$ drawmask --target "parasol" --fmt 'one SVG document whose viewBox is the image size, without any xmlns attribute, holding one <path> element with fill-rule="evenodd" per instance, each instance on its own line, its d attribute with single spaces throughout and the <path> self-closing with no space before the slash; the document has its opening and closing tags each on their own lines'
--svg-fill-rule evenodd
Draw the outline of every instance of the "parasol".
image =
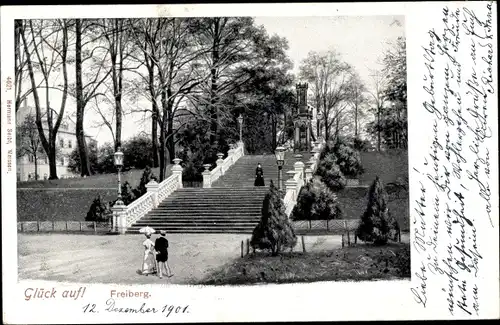
<svg viewBox="0 0 500 325">
<path fill-rule="evenodd" d="M 147 234 L 147 233 L 151 234 L 155 233 L 155 229 L 152 228 L 148 226 L 141 228 L 139 230 L 140 233 Z"/>
</svg>

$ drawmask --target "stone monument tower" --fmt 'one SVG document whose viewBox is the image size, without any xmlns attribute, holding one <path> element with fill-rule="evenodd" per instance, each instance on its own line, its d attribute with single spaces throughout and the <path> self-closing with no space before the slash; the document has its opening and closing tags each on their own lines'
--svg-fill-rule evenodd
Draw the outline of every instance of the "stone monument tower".
<svg viewBox="0 0 500 325">
<path fill-rule="evenodd" d="M 308 83 L 299 83 L 296 85 L 297 93 L 297 108 L 294 115 L 294 152 L 306 151 L 310 151 L 312 149 L 311 140 L 311 127 L 312 113 L 307 104 L 307 95 Z"/>
</svg>

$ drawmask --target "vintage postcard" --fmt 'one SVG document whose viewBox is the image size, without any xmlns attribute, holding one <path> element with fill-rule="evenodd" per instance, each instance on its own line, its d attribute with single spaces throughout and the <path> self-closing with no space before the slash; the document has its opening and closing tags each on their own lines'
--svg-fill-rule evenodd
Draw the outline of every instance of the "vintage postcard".
<svg viewBox="0 0 500 325">
<path fill-rule="evenodd" d="M 23 6 L 1 8 L 2 278 L 3 321 L 8 324 L 82 323 L 223 322 L 472 319 L 499 319 L 498 81 L 496 1 L 471 2 L 353 3 Z"/>
</svg>

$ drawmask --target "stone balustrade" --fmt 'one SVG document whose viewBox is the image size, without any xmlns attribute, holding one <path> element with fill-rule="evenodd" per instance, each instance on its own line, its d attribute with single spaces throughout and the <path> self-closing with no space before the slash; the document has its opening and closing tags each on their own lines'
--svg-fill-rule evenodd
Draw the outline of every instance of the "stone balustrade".
<svg viewBox="0 0 500 325">
<path fill-rule="evenodd" d="M 238 159 L 244 156 L 244 146 L 243 142 L 239 141 L 236 145 L 231 145 L 226 158 L 222 160 L 223 154 L 221 153 L 218 154 L 218 159 L 216 162 L 216 167 L 210 171 L 211 166 L 213 165 L 207 164 L 204 165 L 205 171 L 202 173 L 203 177 L 203 188 L 211 188 L 212 184 L 216 181 L 227 172 L 228 169 L 238 161 Z"/>
<path fill-rule="evenodd" d="M 181 159 L 175 157 L 174 162 L 174 166 L 172 166 L 172 175 L 160 183 L 153 180 L 146 185 L 147 191 L 148 192 L 128 205 L 119 205 L 115 204 L 111 209 L 113 213 L 113 227 L 112 231 L 124 234 L 129 227 L 138 220 L 143 217 L 154 208 L 158 207 L 159 203 L 165 199 L 176 190 L 182 187 L 182 168 L 180 165 Z"/>
<path fill-rule="evenodd" d="M 297 201 L 298 196 L 303 185 L 307 183 L 312 177 L 317 168 L 319 159 L 320 153 L 324 146 L 324 142 L 315 142 L 312 151 L 313 155 L 305 165 L 303 162 L 299 161 L 294 164 L 294 169 L 285 173 L 289 175 L 289 179 L 285 183 L 285 188 L 286 192 L 284 198 L 285 212 L 289 217 Z"/>
</svg>

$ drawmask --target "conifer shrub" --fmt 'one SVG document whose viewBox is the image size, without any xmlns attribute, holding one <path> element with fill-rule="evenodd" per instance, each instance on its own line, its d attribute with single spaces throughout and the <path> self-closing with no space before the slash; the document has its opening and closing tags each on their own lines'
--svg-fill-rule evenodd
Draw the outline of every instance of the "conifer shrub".
<svg viewBox="0 0 500 325">
<path fill-rule="evenodd" d="M 387 202 L 387 194 L 379 177 L 377 176 L 369 189 L 368 202 L 367 207 L 361 218 L 361 221 L 356 232 L 356 234 L 360 240 L 367 242 L 371 242 L 377 245 L 385 245 L 389 239 L 396 240 L 399 230 L 399 226 L 395 218 L 392 217 L 388 209 Z"/>
<path fill-rule="evenodd" d="M 340 207 L 339 207 L 336 194 L 325 185 L 318 177 L 314 177 L 301 189 L 295 206 L 292 212 L 291 220 L 320 220 L 337 219 L 341 218 L 342 214 Z"/>
<path fill-rule="evenodd" d="M 135 193 L 137 190 L 132 188 L 132 187 L 128 181 L 125 181 L 121 186 L 121 194 L 124 205 L 127 205 L 131 203 L 137 198 Z"/>
<path fill-rule="evenodd" d="M 152 169 L 148 166 L 147 165 L 143 172 L 140 182 L 137 188 L 133 190 L 133 192 L 135 196 L 135 198 L 137 198 L 145 194 L 147 191 L 146 185 L 152 180 L 158 181 L 157 180 L 157 178 L 152 171 Z"/>
<path fill-rule="evenodd" d="M 109 208 L 109 205 L 104 202 L 103 201 L 101 195 L 98 195 L 93 201 L 85 218 L 86 221 L 107 222 L 110 216 L 111 216 L 111 212 Z"/>
<path fill-rule="evenodd" d="M 326 184 L 329 189 L 333 191 L 338 191 L 343 189 L 346 184 L 346 180 L 339 167 L 336 162 L 336 158 L 333 153 L 329 153 L 321 160 L 319 162 L 315 175 L 319 176 L 322 182 Z"/>
<path fill-rule="evenodd" d="M 273 255 L 277 255 L 285 248 L 292 248 L 296 245 L 297 239 L 291 223 L 290 222 L 286 214 L 284 205 L 278 190 L 271 181 L 269 191 L 266 195 L 263 202 L 261 220 L 253 231 L 252 237 L 250 243 L 253 249 L 270 250 Z"/>
<path fill-rule="evenodd" d="M 348 143 L 341 139 L 339 139 L 335 144 L 333 148 L 334 153 L 336 158 L 336 163 L 339 167 L 343 175 L 353 178 L 365 172 L 361 164 L 361 160 L 360 156 L 359 151 L 353 149 Z"/>
</svg>

